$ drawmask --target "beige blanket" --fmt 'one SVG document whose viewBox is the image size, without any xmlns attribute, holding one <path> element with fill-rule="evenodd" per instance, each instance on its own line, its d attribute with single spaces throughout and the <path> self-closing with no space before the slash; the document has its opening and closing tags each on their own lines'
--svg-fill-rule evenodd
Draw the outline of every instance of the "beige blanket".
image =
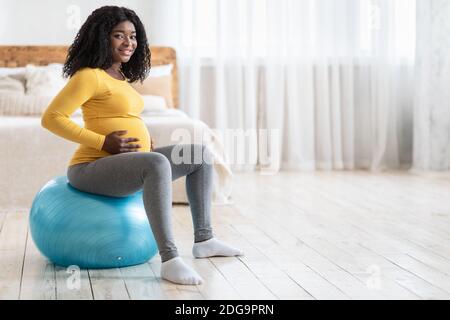
<svg viewBox="0 0 450 320">
<path fill-rule="evenodd" d="M 65 175 L 68 163 L 77 146 L 76 144 L 58 137 L 41 127 L 39 116 L 24 116 L 20 117 L 6 116 L 0 116 L 0 207 L 30 207 L 36 194 L 46 182 L 59 175 Z M 189 118 L 181 111 L 172 109 L 167 111 L 154 111 L 143 116 L 152 137 L 155 141 L 155 147 L 187 142 L 207 144 L 215 157 L 214 174 L 213 205 L 231 204 L 231 193 L 232 173 L 226 161 L 222 143 L 210 128 L 201 121 Z M 173 203 L 188 203 L 185 188 L 185 178 L 183 177 L 173 182 Z M 75 122 L 82 126 L 83 122 L 79 114 L 72 117 Z M 181 133 L 183 141 L 176 134 Z"/>
</svg>

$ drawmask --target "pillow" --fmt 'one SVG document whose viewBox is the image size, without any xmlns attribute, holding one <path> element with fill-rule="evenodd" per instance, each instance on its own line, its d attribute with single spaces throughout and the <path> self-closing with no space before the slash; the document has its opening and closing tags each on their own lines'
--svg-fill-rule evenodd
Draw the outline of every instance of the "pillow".
<svg viewBox="0 0 450 320">
<path fill-rule="evenodd" d="M 143 116 L 146 117 L 150 117 L 154 119 L 156 117 L 160 118 L 165 117 L 163 118 L 172 117 L 181 117 L 188 118 L 189 116 L 183 111 L 178 109 L 172 108 L 173 109 L 167 108 L 163 110 L 158 110 L 156 109 L 147 111 Z"/>
<path fill-rule="evenodd" d="M 141 95 L 146 95 L 161 96 L 165 98 L 166 104 L 168 108 L 174 108 L 173 102 L 172 87 L 172 76 L 171 74 L 173 66 L 172 63 L 168 65 L 156 66 L 151 68 L 149 77 L 144 80 L 142 84 L 138 81 L 131 84 Z"/>
<path fill-rule="evenodd" d="M 25 87 L 25 72 L 26 68 L 24 67 L 1 67 L 0 70 L 0 77 L 3 76 L 8 76 L 11 78 L 18 80 L 20 80 L 23 84 Z"/>
<path fill-rule="evenodd" d="M 23 82 L 19 80 L 15 79 L 10 76 L 5 75 L 3 76 L 0 75 L 0 94 L 9 93 L 24 94 L 25 90 Z"/>
<path fill-rule="evenodd" d="M 15 75 L 20 75 L 20 74 L 24 75 L 25 73 L 25 67 L 1 67 L 0 70 L 0 76 L 8 75 L 6 76 Z"/>
<path fill-rule="evenodd" d="M 172 74 L 173 64 L 169 64 L 167 65 L 163 65 L 155 66 L 151 67 L 150 74 L 150 76 L 154 77 L 167 76 Z"/>
<path fill-rule="evenodd" d="M 144 101 L 144 109 L 142 113 L 153 112 L 151 111 L 159 110 L 163 110 L 167 109 L 167 106 L 165 98 L 161 96 L 149 95 L 142 95 L 142 97 Z"/>
<path fill-rule="evenodd" d="M 0 95 L 0 115 L 17 116 L 41 115 L 50 103 L 52 98 L 49 96 L 45 96 L 27 95 L 23 93 L 10 93 L 12 92 L 5 93 L 1 92 Z"/>
<path fill-rule="evenodd" d="M 29 95 L 21 93 L 12 93 L 10 92 L 6 93 L 0 92 L 0 115 L 11 116 L 41 116 L 47 108 L 54 97 L 48 96 Z M 78 108 L 71 116 L 81 116 L 82 114 L 81 108 Z"/>
<path fill-rule="evenodd" d="M 62 72 L 63 64 L 53 63 L 46 66 L 37 66 L 30 64 L 26 66 L 25 74 L 26 82 L 26 94 L 36 95 L 41 96 L 56 96 L 59 92 L 65 85 L 68 80 L 62 77 Z"/>
</svg>

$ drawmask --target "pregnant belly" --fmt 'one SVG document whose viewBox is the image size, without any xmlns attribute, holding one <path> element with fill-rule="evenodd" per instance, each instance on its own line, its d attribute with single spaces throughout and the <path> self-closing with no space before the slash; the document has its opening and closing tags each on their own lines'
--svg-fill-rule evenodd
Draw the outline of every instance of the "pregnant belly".
<svg viewBox="0 0 450 320">
<path fill-rule="evenodd" d="M 147 128 L 145 124 L 141 119 L 137 118 L 102 118 L 97 120 L 97 127 L 95 131 L 101 134 L 106 135 L 114 131 L 127 130 L 127 134 L 120 136 L 123 138 L 136 138 L 140 140 L 137 142 L 131 142 L 134 143 L 140 144 L 141 148 L 137 151 L 144 152 L 149 152 L 151 147 L 151 142 L 150 135 Z"/>
</svg>

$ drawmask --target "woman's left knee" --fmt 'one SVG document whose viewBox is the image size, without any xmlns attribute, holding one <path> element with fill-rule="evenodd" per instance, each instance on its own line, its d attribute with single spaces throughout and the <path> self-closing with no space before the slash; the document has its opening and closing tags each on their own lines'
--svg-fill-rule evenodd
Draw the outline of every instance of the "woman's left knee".
<svg viewBox="0 0 450 320">
<path fill-rule="evenodd" d="M 209 148 L 206 145 L 202 144 L 192 144 L 193 152 L 194 163 L 199 164 L 205 164 L 212 165 L 213 161 L 213 157 L 211 152 Z"/>
</svg>

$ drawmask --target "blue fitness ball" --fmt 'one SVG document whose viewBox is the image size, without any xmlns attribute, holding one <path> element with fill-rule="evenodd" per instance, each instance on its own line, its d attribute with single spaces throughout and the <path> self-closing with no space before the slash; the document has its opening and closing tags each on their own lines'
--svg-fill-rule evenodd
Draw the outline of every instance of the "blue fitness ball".
<svg viewBox="0 0 450 320">
<path fill-rule="evenodd" d="M 144 263 L 157 254 L 157 246 L 143 205 L 142 190 L 126 197 L 109 197 L 80 191 L 69 184 L 66 176 L 60 176 L 48 182 L 38 193 L 33 202 L 29 218 L 31 235 L 33 240 L 40 252 L 56 265 L 65 266 L 75 265 L 81 268 L 89 268 L 93 269 L 123 267 Z"/>
</svg>

